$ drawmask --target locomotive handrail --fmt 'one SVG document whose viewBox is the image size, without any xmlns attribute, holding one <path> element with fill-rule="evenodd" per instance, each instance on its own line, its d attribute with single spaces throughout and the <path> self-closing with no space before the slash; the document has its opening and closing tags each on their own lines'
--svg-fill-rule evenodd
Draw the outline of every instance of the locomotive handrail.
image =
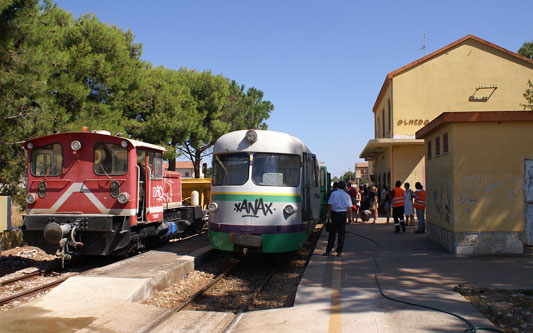
<svg viewBox="0 0 533 333">
<path fill-rule="evenodd" d="M 136 210 L 136 214 L 138 214 L 139 210 L 140 191 L 141 181 L 140 183 L 141 173 L 141 169 L 139 165 L 137 164 L 136 163 L 136 167 L 138 171 L 137 176 L 137 185 L 138 183 L 137 189 Z"/>
<path fill-rule="evenodd" d="M 152 183 L 151 185 L 152 177 L 152 170 L 150 166 L 148 164 L 146 167 L 148 171 L 148 178 L 147 195 L 148 199 L 147 206 L 147 214 L 150 213 L 151 201 L 151 189 Z"/>
</svg>

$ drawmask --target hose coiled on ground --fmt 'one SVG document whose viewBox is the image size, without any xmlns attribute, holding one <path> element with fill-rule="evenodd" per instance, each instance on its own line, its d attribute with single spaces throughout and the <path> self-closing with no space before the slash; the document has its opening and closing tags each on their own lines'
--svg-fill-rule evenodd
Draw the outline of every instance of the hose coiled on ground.
<svg viewBox="0 0 533 333">
<path fill-rule="evenodd" d="M 381 245 L 376 241 L 363 235 L 348 231 L 347 230 L 346 234 L 352 234 L 367 240 L 375 244 L 378 248 L 377 254 L 373 258 L 376 265 L 375 280 L 379 290 L 380 294 L 385 298 L 392 301 L 404 304 L 423 308 L 444 313 L 455 317 L 461 320 L 466 323 L 470 327 L 463 332 L 477 332 L 480 330 L 498 332 L 502 333 L 504 332 L 496 328 L 486 327 L 480 327 L 473 325 L 470 321 L 463 317 L 457 314 L 444 310 L 433 307 L 415 303 L 401 300 L 388 296 L 384 293 L 379 280 L 378 276 L 381 270 L 380 266 L 377 259 L 381 248 Z"/>
</svg>

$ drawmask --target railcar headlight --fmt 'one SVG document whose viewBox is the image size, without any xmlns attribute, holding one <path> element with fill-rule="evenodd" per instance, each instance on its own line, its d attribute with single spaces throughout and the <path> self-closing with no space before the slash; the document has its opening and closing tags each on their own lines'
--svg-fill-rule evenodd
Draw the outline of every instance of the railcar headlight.
<svg viewBox="0 0 533 333">
<path fill-rule="evenodd" d="M 253 130 L 248 130 L 245 135 L 246 139 L 249 143 L 253 143 L 257 141 L 257 132 Z"/>
<path fill-rule="evenodd" d="M 130 197 L 129 193 L 125 192 L 123 192 L 119 194 L 117 200 L 120 202 L 118 203 L 124 204 L 128 202 Z"/>
<path fill-rule="evenodd" d="M 75 140 L 71 142 L 71 146 L 72 150 L 77 151 L 81 148 L 81 142 L 77 140 Z"/>
<path fill-rule="evenodd" d="M 215 212 L 218 208 L 218 204 L 214 202 L 213 202 L 209 204 L 208 207 L 209 211 L 211 212 Z"/>
<path fill-rule="evenodd" d="M 290 205 L 286 205 L 283 210 L 285 214 L 289 215 L 293 214 L 296 210 L 296 208 L 292 205 L 288 204 Z"/>
<path fill-rule="evenodd" d="M 28 204 L 32 204 L 35 203 L 36 199 L 36 195 L 33 193 L 31 193 L 26 196 L 26 201 Z"/>
</svg>

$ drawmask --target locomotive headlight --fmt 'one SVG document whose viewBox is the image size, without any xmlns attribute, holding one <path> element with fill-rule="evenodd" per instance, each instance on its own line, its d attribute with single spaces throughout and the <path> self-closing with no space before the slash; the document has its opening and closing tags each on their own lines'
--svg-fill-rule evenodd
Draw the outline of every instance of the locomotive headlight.
<svg viewBox="0 0 533 333">
<path fill-rule="evenodd" d="M 213 202 L 209 204 L 208 207 L 209 211 L 211 212 L 215 212 L 218 208 L 218 204 L 214 202 Z"/>
<path fill-rule="evenodd" d="M 118 182 L 116 181 L 112 181 L 110 185 L 110 191 L 111 197 L 115 198 L 119 196 L 119 192 L 120 186 Z"/>
<path fill-rule="evenodd" d="M 33 193 L 31 193 L 26 196 L 26 201 L 28 204 L 32 204 L 35 203 L 37 196 Z"/>
<path fill-rule="evenodd" d="M 38 188 L 38 194 L 40 198 L 44 198 L 46 197 L 46 193 L 47 187 L 45 182 L 43 181 L 39 183 Z"/>
<path fill-rule="evenodd" d="M 293 214 L 296 210 L 296 208 L 292 205 L 289 204 L 285 206 L 283 210 L 285 214 L 289 215 Z"/>
<path fill-rule="evenodd" d="M 119 194 L 117 200 L 120 202 L 118 203 L 124 204 L 128 202 L 130 198 L 130 197 L 129 193 L 125 192 L 123 192 Z"/>
<path fill-rule="evenodd" d="M 121 143 L 121 147 L 126 148 L 127 148 L 127 144 L 128 145 L 126 140 L 122 140 Z"/>
<path fill-rule="evenodd" d="M 75 140 L 71 142 L 71 146 L 72 150 L 77 151 L 81 148 L 81 142 L 77 140 Z"/>
<path fill-rule="evenodd" d="M 257 141 L 257 132 L 253 130 L 248 130 L 245 135 L 246 139 L 249 143 L 253 143 Z"/>
<path fill-rule="evenodd" d="M 30 144 L 29 142 L 27 146 L 28 148 L 29 149 L 33 149 L 33 147 L 34 147 L 32 142 L 30 142 Z"/>
</svg>

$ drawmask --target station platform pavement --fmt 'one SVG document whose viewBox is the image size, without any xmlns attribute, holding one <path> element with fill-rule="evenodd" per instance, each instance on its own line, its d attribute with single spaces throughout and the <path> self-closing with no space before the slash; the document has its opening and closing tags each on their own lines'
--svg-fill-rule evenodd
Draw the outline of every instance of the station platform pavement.
<svg viewBox="0 0 533 333">
<path fill-rule="evenodd" d="M 324 256 L 328 233 L 324 229 L 298 289 L 294 307 L 244 313 L 231 328 L 231 332 L 452 332 L 463 332 L 472 326 L 495 328 L 493 324 L 453 288 L 461 284 L 490 288 L 533 289 L 533 255 L 458 256 L 448 252 L 428 238 L 427 234 L 416 234 L 411 226 L 406 233 L 394 233 L 394 223 L 385 224 L 385 218 L 379 218 L 375 225 L 368 222 L 347 225 L 347 233 L 342 257 L 337 257 L 333 251 L 331 256 Z M 450 314 L 392 301 L 382 296 L 376 280 L 376 274 L 379 270 L 377 277 L 383 293 L 391 298 L 436 308 L 462 317 L 470 323 Z"/>
<path fill-rule="evenodd" d="M 327 232 L 323 231 L 313 255 L 299 286 L 294 307 L 259 311 L 245 313 L 235 320 L 229 332 L 462 332 L 470 327 L 466 322 L 452 315 L 392 301 L 381 296 L 374 276 L 379 267 L 378 279 L 384 295 L 409 302 L 429 306 L 460 315 L 476 326 L 494 327 L 485 317 L 458 293 L 453 288 L 460 284 L 492 288 L 533 289 L 533 255 L 467 257 L 457 256 L 447 252 L 424 234 L 415 234 L 412 229 L 405 233 L 395 234 L 393 224 L 385 224 L 383 219 L 379 219 L 377 224 L 363 223 L 348 225 L 343 257 L 323 256 L 327 242 Z M 168 314 L 167 310 L 139 303 L 143 299 L 172 282 L 193 268 L 194 262 L 209 254 L 208 239 L 204 237 L 196 240 L 204 244 L 178 242 L 68 280 L 41 298 L 16 308 L 0 313 L 0 332 L 214 332 L 219 323 L 228 319 L 225 313 L 176 313 L 166 325 L 151 329 L 156 320 Z M 195 325 L 207 322 L 207 326 Z"/>
</svg>

